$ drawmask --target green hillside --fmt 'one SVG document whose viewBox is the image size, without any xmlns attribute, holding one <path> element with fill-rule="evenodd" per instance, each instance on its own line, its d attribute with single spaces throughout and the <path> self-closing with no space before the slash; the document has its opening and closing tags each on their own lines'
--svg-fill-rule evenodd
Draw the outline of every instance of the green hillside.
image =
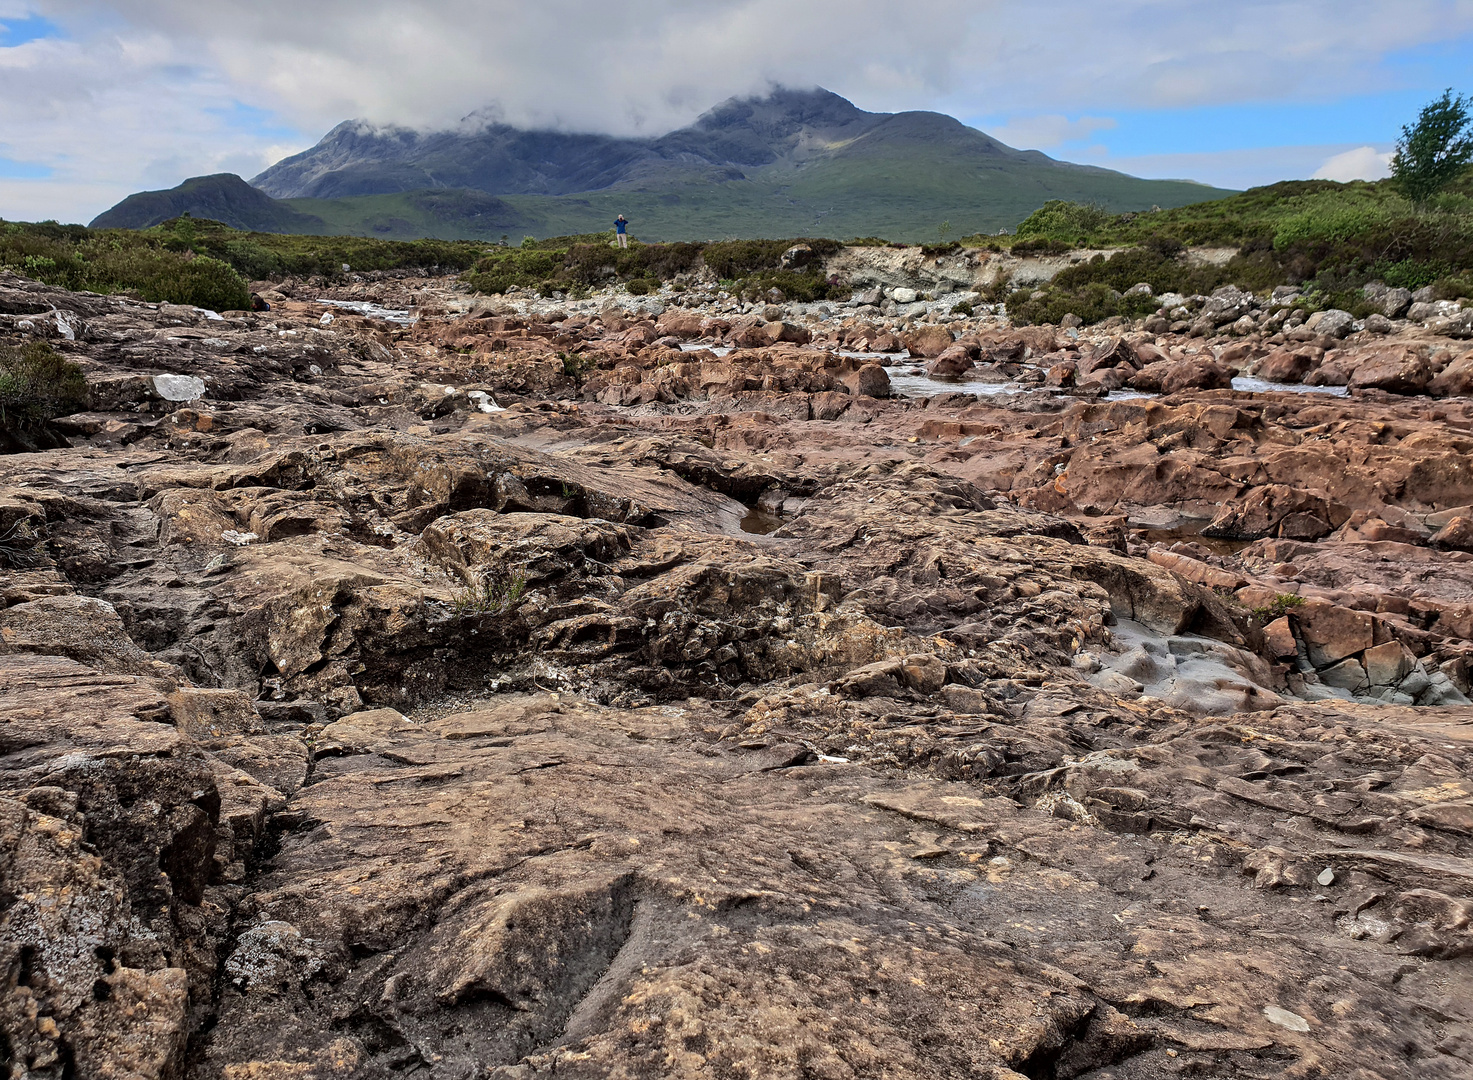
<svg viewBox="0 0 1473 1080">
<path fill-rule="evenodd" d="M 682 130 L 652 140 L 516 129 L 501 124 L 439 132 L 388 129 L 354 121 L 339 124 L 317 146 L 277 163 L 248 184 L 234 176 L 197 177 L 174 190 L 133 195 L 93 223 L 105 227 L 147 228 L 187 212 L 241 228 L 401 239 L 434 238 L 492 240 L 576 234 L 605 229 L 620 212 L 650 241 L 702 240 L 736 236 L 805 235 L 838 239 L 877 234 L 899 241 L 935 240 L 943 221 L 956 233 L 992 233 L 1014 226 L 1050 200 L 1086 201 L 1114 213 L 1183 206 L 1229 193 L 1188 182 L 1144 180 L 1009 147 L 949 116 L 931 112 L 867 113 L 828 91 L 778 89 L 765 98 L 727 100 Z"/>
</svg>

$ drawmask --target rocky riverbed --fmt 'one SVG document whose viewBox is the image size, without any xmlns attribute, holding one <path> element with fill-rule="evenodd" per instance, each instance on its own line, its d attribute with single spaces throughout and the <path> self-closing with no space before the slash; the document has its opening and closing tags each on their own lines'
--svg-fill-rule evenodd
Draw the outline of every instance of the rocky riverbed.
<svg viewBox="0 0 1473 1080">
<path fill-rule="evenodd" d="M 1473 356 L 1457 311 L 1397 309 L 1377 322 L 1304 315 L 1290 298 L 1179 298 L 1139 325 L 1019 328 L 979 302 L 971 318 L 892 286 L 844 305 L 742 305 L 711 290 L 566 301 L 468 296 L 447 279 L 258 284 L 271 311 L 219 314 L 60 291 L 1 276 L 0 343 L 42 338 L 86 372 L 92 404 L 42 431 L 11 432 L 0 472 L 0 1038 L 13 1078 L 127 1077 L 208 1080 L 597 1077 L 1467 1077 L 1473 1070 L 1473 705 Z"/>
</svg>

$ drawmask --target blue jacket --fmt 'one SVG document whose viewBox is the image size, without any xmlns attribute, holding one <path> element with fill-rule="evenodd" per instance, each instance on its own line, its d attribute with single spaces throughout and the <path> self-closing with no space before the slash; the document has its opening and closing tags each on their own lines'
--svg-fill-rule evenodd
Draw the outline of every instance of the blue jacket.
<svg viewBox="0 0 1473 1080">
<path fill-rule="evenodd" d="M 615 223 L 616 230 L 618 234 L 626 234 L 627 221 L 616 220 Z"/>
</svg>

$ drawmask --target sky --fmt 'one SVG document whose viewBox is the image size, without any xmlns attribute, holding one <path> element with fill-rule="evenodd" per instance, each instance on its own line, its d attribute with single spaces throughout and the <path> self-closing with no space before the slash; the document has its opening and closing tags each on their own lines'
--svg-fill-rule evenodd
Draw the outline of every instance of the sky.
<svg viewBox="0 0 1473 1080">
<path fill-rule="evenodd" d="M 1473 93 L 1473 0 L 929 0 L 924 4 L 852 0 L 142 0 L 0 0 L 0 219 L 86 221 L 134 191 L 172 187 L 190 176 L 231 171 L 250 178 L 278 159 L 307 148 L 343 119 L 440 130 L 473 114 L 496 116 L 517 125 L 652 136 L 677 128 L 729 96 L 763 93 L 774 85 L 823 86 L 874 112 L 927 109 L 948 113 L 1015 146 L 1148 177 L 1192 179 L 1231 189 L 1311 176 L 1342 180 L 1382 177 L 1401 128 L 1446 87 Z"/>
</svg>

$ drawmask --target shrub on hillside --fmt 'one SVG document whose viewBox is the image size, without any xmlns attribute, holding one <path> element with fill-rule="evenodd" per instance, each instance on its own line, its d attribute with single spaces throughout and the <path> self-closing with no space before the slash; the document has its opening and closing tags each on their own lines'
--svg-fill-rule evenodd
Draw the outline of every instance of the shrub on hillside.
<svg viewBox="0 0 1473 1080">
<path fill-rule="evenodd" d="M 1115 220 L 1115 216 L 1099 205 L 1051 200 L 1018 225 L 1016 235 L 1021 239 L 1041 238 L 1056 240 L 1083 246 L 1086 239 Z"/>
</svg>

